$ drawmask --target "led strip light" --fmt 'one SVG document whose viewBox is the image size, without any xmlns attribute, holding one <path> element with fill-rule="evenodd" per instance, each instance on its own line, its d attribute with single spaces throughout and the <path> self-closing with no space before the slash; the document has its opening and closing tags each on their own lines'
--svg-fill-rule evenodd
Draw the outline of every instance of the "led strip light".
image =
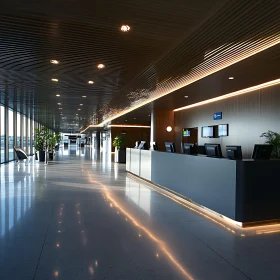
<svg viewBox="0 0 280 280">
<path fill-rule="evenodd" d="M 258 90 L 273 86 L 280 84 L 280 79 L 276 79 L 276 80 L 271 81 L 258 85 L 244 89 L 240 90 L 230 93 L 217 97 L 206 100 L 189 105 L 175 109 L 174 108 L 174 112 L 175 112 L 192 108 L 204 105 L 222 100 L 234 97 L 248 93 Z"/>
</svg>

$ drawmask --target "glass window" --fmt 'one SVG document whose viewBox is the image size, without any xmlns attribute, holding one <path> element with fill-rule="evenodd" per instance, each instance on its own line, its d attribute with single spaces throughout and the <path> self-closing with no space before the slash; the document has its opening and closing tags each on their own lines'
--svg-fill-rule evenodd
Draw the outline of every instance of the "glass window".
<svg viewBox="0 0 280 280">
<path fill-rule="evenodd" d="M 26 142 L 26 118 L 27 117 L 23 116 L 23 124 L 22 122 L 23 128 L 23 149 L 26 150 L 26 145 L 27 147 Z"/>
<path fill-rule="evenodd" d="M 30 152 L 31 150 L 31 139 L 30 135 L 31 131 L 30 126 L 30 120 L 28 117 L 27 122 L 27 127 L 28 131 L 27 132 L 28 146 L 27 151 Z"/>
<path fill-rule="evenodd" d="M 9 160 L 14 160 L 14 113 L 13 111 L 9 109 L 8 112 L 8 116 L 9 126 L 8 131 L 9 135 L 8 142 L 9 156 Z"/>
<path fill-rule="evenodd" d="M 18 112 L 17 115 L 17 146 L 21 147 L 21 116 Z"/>
<path fill-rule="evenodd" d="M 0 128 L 1 140 L 0 144 L 1 154 L 1 162 L 2 164 L 5 160 L 5 119 L 4 106 L 0 106 L 0 118 L 1 124 Z"/>
</svg>

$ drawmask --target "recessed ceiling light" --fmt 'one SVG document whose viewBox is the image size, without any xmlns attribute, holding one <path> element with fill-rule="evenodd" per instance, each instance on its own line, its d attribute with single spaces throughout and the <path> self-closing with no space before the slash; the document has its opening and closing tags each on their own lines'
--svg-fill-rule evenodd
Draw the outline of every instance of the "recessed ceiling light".
<svg viewBox="0 0 280 280">
<path fill-rule="evenodd" d="M 82 96 L 82 98 L 86 98 L 88 96 Z"/>
<path fill-rule="evenodd" d="M 60 94 L 56 94 L 57 97 L 60 97 Z"/>
<path fill-rule="evenodd" d="M 83 104 L 80 104 L 80 106 L 83 106 Z"/>
<path fill-rule="evenodd" d="M 61 103 L 57 103 L 57 105 L 61 105 Z"/>
<path fill-rule="evenodd" d="M 127 121 L 126 119 L 125 121 Z"/>
<path fill-rule="evenodd" d="M 135 117 L 134 119 L 136 119 Z"/>
<path fill-rule="evenodd" d="M 56 82 L 58 82 L 58 79 L 54 78 L 52 78 L 51 81 Z"/>
<path fill-rule="evenodd" d="M 64 108 L 59 108 L 57 109 L 62 110 Z"/>
<path fill-rule="evenodd" d="M 88 80 L 88 84 L 94 84 L 94 81 L 90 80 L 89 82 Z"/>
<path fill-rule="evenodd" d="M 230 77 L 227 79 L 233 80 L 234 78 L 235 77 Z"/>
<path fill-rule="evenodd" d="M 184 98 L 188 98 L 188 96 L 184 96 Z"/>
<path fill-rule="evenodd" d="M 57 60 L 51 60 L 49 61 L 53 64 L 59 64 L 59 61 Z"/>
<path fill-rule="evenodd" d="M 124 32 L 128 32 L 130 30 L 130 26 L 128 25 L 122 25 L 121 27 L 121 31 Z"/>
<path fill-rule="evenodd" d="M 79 109 L 77 110 L 82 110 L 80 109 Z"/>
<path fill-rule="evenodd" d="M 102 69 L 106 67 L 105 66 L 104 64 L 98 64 L 97 68 L 98 66 L 98 69 Z"/>
<path fill-rule="evenodd" d="M 78 116 L 78 114 L 75 115 Z"/>
</svg>

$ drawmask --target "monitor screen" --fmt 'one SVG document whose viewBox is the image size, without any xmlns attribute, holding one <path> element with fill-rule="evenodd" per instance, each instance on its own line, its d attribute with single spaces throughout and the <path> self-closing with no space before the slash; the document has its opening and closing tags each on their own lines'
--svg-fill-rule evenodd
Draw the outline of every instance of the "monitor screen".
<svg viewBox="0 0 280 280">
<path fill-rule="evenodd" d="M 191 136 L 190 132 L 191 131 L 187 129 L 183 129 L 183 135 L 184 137 L 188 137 Z"/>
<path fill-rule="evenodd" d="M 173 142 L 165 142 L 166 152 L 175 153 L 176 152 L 175 145 Z"/>
<path fill-rule="evenodd" d="M 222 155 L 221 148 L 220 144 L 205 144 L 205 148 L 206 154 L 209 158 L 210 157 L 222 158 Z"/>
<path fill-rule="evenodd" d="M 218 125 L 218 136 L 221 137 L 228 136 L 228 124 L 222 124 Z"/>
<path fill-rule="evenodd" d="M 144 150 L 148 149 L 146 141 L 141 141 L 138 147 L 138 149 L 146 149 Z"/>
<path fill-rule="evenodd" d="M 202 136 L 200 136 L 206 138 L 209 137 L 213 137 L 213 126 L 204 126 L 206 127 L 202 127 Z"/>
<path fill-rule="evenodd" d="M 150 145 L 150 150 L 154 150 L 157 151 L 158 149 L 157 143 L 155 142 L 151 142 Z"/>
<path fill-rule="evenodd" d="M 226 146 L 227 158 L 233 160 L 242 160 L 242 151 L 241 146 Z"/>
<path fill-rule="evenodd" d="M 184 154 L 195 155 L 196 153 L 196 146 L 194 144 L 190 143 L 184 143 L 183 146 L 183 152 Z"/>
<path fill-rule="evenodd" d="M 252 158 L 255 160 L 268 160 L 270 159 L 273 148 L 273 145 L 263 144 L 256 144 L 254 147 Z"/>
</svg>

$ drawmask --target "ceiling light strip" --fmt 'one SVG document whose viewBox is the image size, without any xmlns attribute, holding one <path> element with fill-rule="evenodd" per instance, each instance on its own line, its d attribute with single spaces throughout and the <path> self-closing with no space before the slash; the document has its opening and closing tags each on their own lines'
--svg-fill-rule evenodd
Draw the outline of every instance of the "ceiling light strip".
<svg viewBox="0 0 280 280">
<path fill-rule="evenodd" d="M 135 128 L 151 128 L 151 126 L 147 126 L 135 125 L 116 125 L 112 124 L 114 125 L 108 125 L 108 127 L 120 127 Z"/>
<path fill-rule="evenodd" d="M 280 79 L 278 79 L 258 85 L 244 89 L 240 90 L 230 93 L 220 96 L 206 100 L 196 103 L 179 108 L 175 109 L 174 112 L 175 112 L 192 108 L 215 102 L 233 97 L 234 97 L 248 93 L 265 88 L 273 86 L 280 84 Z"/>
<path fill-rule="evenodd" d="M 111 116 L 105 117 L 106 119 L 101 122 L 100 125 L 104 125 L 109 122 L 132 111 L 160 98 L 195 82 L 219 71 L 234 64 L 272 47 L 280 43 L 280 35 L 276 34 L 265 38 L 255 42 L 251 42 L 248 40 L 239 45 L 235 45 L 229 49 L 226 49 L 221 53 L 215 56 L 210 59 L 211 61 L 206 60 L 196 67 L 193 68 L 186 76 L 182 77 L 176 82 L 172 81 L 173 88 L 169 86 L 166 80 L 161 83 L 154 92 L 151 92 L 152 97 L 145 100 L 138 100 L 137 105 L 124 109 L 120 112 Z"/>
</svg>

